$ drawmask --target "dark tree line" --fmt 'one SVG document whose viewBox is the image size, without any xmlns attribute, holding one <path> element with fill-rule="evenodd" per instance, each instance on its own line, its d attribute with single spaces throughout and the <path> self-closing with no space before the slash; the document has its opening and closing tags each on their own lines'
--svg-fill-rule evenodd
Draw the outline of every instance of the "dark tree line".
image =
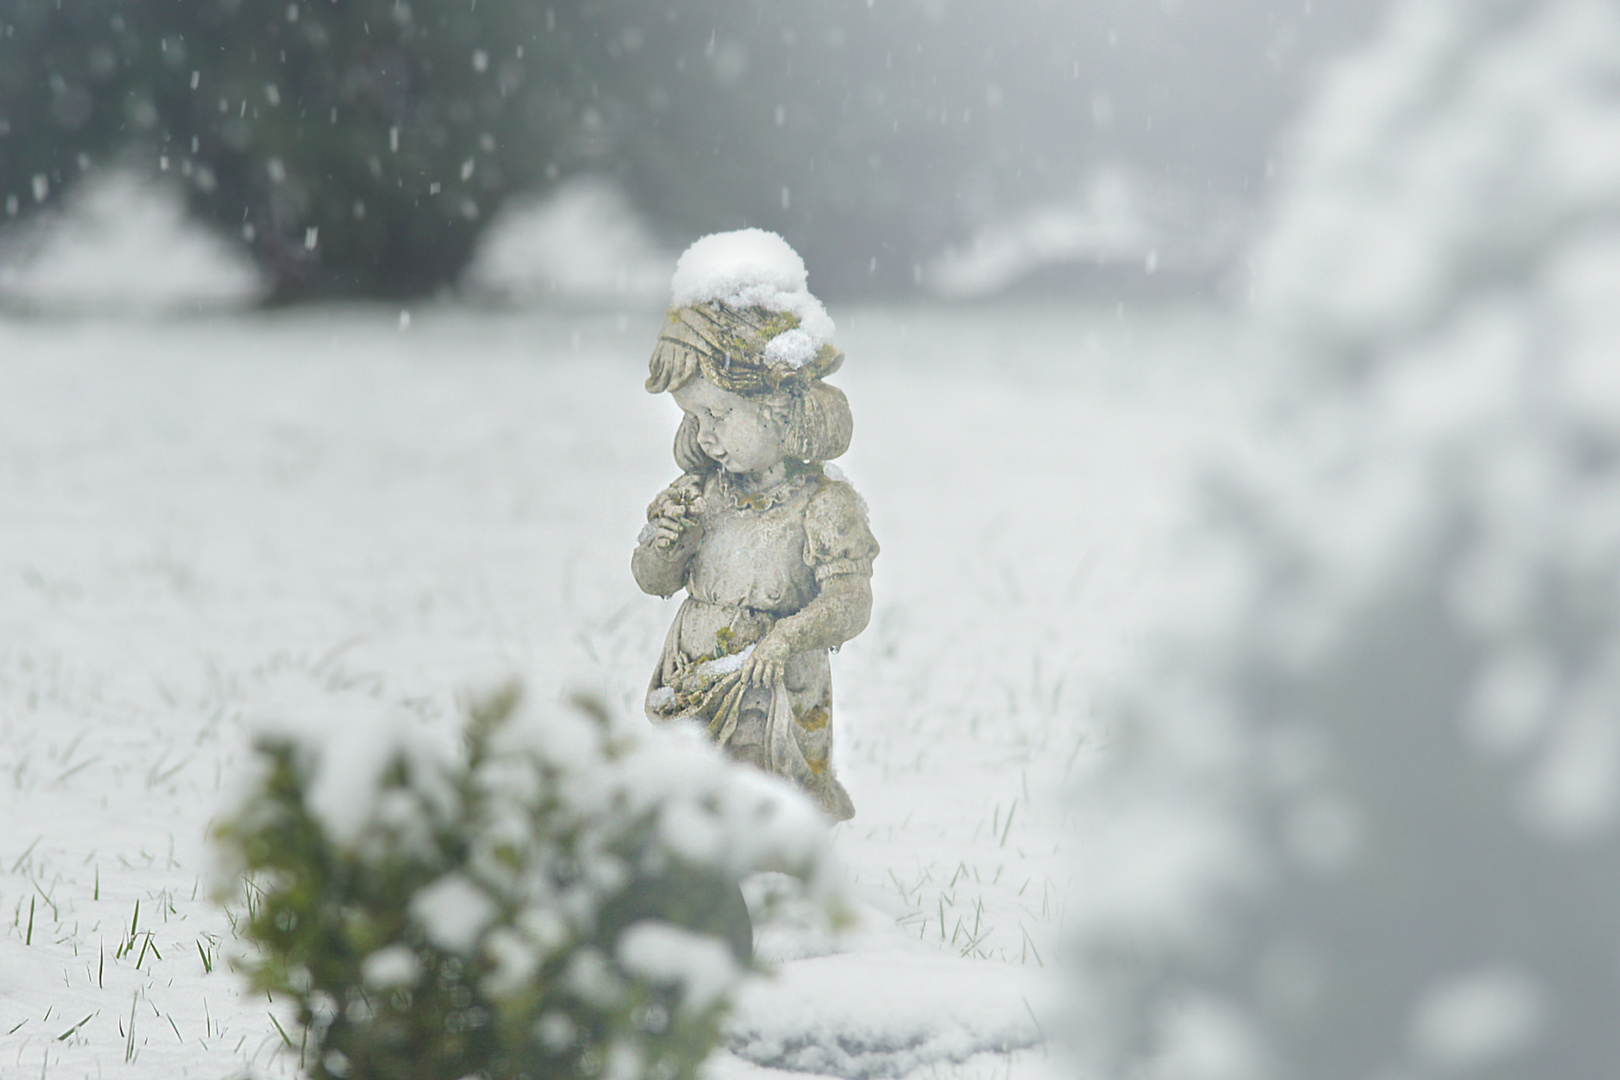
<svg viewBox="0 0 1620 1080">
<path fill-rule="evenodd" d="M 516 2 L 456 3 L 384 0 L 83 0 L 65 5 L 9 0 L 1 5 L 0 94 L 9 127 L 0 161 L 0 189 L 8 192 L 8 211 L 47 202 L 85 170 L 122 157 L 183 177 L 193 212 L 243 241 L 276 281 L 278 299 L 339 295 L 408 295 L 429 292 L 449 282 L 466 262 L 478 229 L 509 191 L 537 185 L 564 139 L 588 56 L 576 43 L 577 30 L 542 6 Z"/>
<path fill-rule="evenodd" d="M 1300 28 L 1337 26 L 1326 13 L 1307 25 L 1283 0 L 1243 0 L 1212 10 L 1118 0 L 1029 0 L 1008 6 L 964 0 L 804 0 L 789 7 L 767 0 L 148 0 L 0 0 L 0 225 L 49 204 L 86 171 L 120 160 L 181 177 L 194 213 L 242 241 L 277 283 L 276 298 L 428 294 L 456 280 L 479 232 L 506 198 L 584 171 L 614 175 L 673 243 L 713 229 L 755 225 L 780 230 L 815 265 L 822 286 L 846 293 L 910 289 L 917 262 L 1007 210 L 1074 191 L 1087 168 L 1124 156 L 1195 191 L 1258 191 L 1266 147 L 1303 68 Z M 1324 13 L 1346 8 L 1350 0 L 1322 0 Z"/>
</svg>

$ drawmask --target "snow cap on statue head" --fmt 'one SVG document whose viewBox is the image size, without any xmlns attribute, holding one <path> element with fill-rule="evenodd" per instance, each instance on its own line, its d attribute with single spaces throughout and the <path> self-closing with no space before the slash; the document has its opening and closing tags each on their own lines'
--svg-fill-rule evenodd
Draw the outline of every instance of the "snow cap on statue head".
<svg viewBox="0 0 1620 1080">
<path fill-rule="evenodd" d="M 832 373 L 842 363 L 842 353 L 828 343 L 836 328 L 820 302 L 808 291 L 804 260 L 779 235 L 753 228 L 705 236 L 690 246 L 679 259 L 672 283 L 672 304 L 652 360 L 648 391 L 659 392 L 679 387 L 699 371 L 722 388 L 745 395 L 771 392 L 789 385 L 803 385 Z"/>
<path fill-rule="evenodd" d="M 806 266 L 797 252 L 778 234 L 755 228 L 706 235 L 691 245 L 679 259 L 672 282 L 672 305 L 676 309 L 714 301 L 734 309 L 754 307 L 797 316 L 799 333 L 792 342 L 777 342 L 776 357 L 794 362 L 791 345 L 801 343 L 812 346 L 809 352 L 797 353 L 797 364 L 807 363 L 835 332 L 835 326 L 819 301 L 808 291 Z"/>
<path fill-rule="evenodd" d="M 672 283 L 672 304 L 649 363 L 648 392 L 659 393 L 678 389 L 699 375 L 724 390 L 747 397 L 769 399 L 787 420 L 790 454 L 804 461 L 819 461 L 840 455 L 848 446 L 853 424 L 844 394 L 821 380 L 840 368 L 845 355 L 828 342 L 836 328 L 821 304 L 808 290 L 804 260 L 780 236 L 757 228 L 707 235 L 690 246 L 678 262 Z M 688 421 L 677 436 L 676 457 L 685 470 L 702 468 L 703 456 L 693 453 L 695 429 Z"/>
</svg>

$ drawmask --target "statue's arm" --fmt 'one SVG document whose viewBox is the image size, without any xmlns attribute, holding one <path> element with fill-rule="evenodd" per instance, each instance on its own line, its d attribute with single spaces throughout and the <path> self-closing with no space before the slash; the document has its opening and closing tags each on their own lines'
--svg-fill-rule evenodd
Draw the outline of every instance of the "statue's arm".
<svg viewBox="0 0 1620 1080">
<path fill-rule="evenodd" d="M 648 539 L 638 544 L 632 556 L 631 565 L 632 573 L 638 585 L 645 593 L 668 598 L 684 586 L 687 567 L 698 546 L 700 531 L 694 528 L 684 532 L 678 540 L 667 546 L 660 546 L 657 538 Z"/>
<path fill-rule="evenodd" d="M 819 586 L 817 595 L 799 611 L 778 621 L 756 645 L 744 669 L 746 680 L 754 685 L 768 685 L 784 673 L 788 657 L 797 652 L 835 647 L 859 634 L 868 624 L 873 603 L 870 582 L 872 563 L 880 549 L 867 524 L 864 507 L 854 490 L 846 482 L 825 482 L 808 502 L 805 518 L 805 561 L 814 570 Z"/>
<path fill-rule="evenodd" d="M 632 573 L 640 588 L 647 593 L 663 597 L 671 596 L 685 585 L 687 568 L 701 541 L 702 529 L 695 508 L 702 489 L 702 479 L 692 474 L 685 474 L 667 487 L 648 507 L 648 520 L 632 557 Z"/>
<path fill-rule="evenodd" d="M 818 595 L 796 613 L 778 620 L 757 644 L 742 671 L 744 681 L 754 685 L 768 686 L 784 673 L 788 657 L 797 652 L 835 647 L 859 634 L 868 624 L 873 606 L 869 575 L 856 573 L 834 575 L 823 580 Z"/>
<path fill-rule="evenodd" d="M 855 636 L 868 626 L 873 602 L 869 576 L 851 573 L 834 576 L 822 581 L 819 594 L 799 611 L 776 621 L 772 633 L 779 637 L 788 653 L 837 647 Z"/>
</svg>

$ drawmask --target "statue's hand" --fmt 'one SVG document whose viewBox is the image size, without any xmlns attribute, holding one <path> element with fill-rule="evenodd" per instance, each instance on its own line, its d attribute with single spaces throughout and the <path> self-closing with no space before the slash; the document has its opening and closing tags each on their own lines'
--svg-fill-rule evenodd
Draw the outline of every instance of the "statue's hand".
<svg viewBox="0 0 1620 1080">
<path fill-rule="evenodd" d="M 745 682 L 750 686 L 769 687 L 783 676 L 786 663 L 791 651 L 785 638 L 773 629 L 765 634 L 755 645 L 752 652 L 741 670 Z"/>
<path fill-rule="evenodd" d="M 698 525 L 695 501 L 688 493 L 671 491 L 660 495 L 649 508 L 650 543 L 657 549 L 667 551 L 679 544 L 686 533 Z"/>
<path fill-rule="evenodd" d="M 665 552 L 678 546 L 688 533 L 700 527 L 694 518 L 684 514 L 655 518 L 652 522 L 652 544 L 656 548 Z"/>
</svg>

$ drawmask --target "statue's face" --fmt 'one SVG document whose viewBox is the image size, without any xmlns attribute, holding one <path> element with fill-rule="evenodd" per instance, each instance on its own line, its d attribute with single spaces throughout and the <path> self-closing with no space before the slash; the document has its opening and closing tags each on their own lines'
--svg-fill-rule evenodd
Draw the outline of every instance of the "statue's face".
<svg viewBox="0 0 1620 1080">
<path fill-rule="evenodd" d="M 697 440 L 700 447 L 729 473 L 748 474 L 761 472 L 779 463 L 786 455 L 782 425 L 763 404 L 719 388 L 700 375 L 673 392 L 674 399 L 686 414 L 694 418 L 698 426 Z"/>
</svg>

